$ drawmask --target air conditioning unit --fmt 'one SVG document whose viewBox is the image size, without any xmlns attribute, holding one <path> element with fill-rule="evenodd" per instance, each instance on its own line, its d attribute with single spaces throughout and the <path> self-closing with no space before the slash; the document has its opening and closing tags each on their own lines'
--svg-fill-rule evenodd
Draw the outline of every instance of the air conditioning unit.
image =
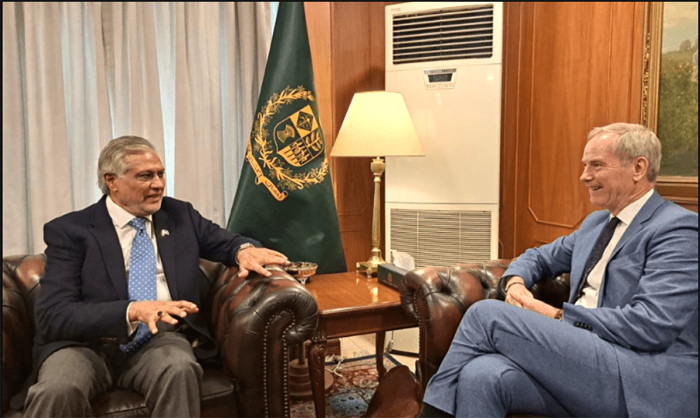
<svg viewBox="0 0 700 418">
<path fill-rule="evenodd" d="M 415 2 L 386 6 L 386 90 L 403 93 L 426 157 L 387 157 L 385 176 L 385 256 L 391 261 L 391 249 L 413 255 L 417 267 L 431 265 L 448 265 L 459 262 L 478 262 L 497 258 L 499 198 L 503 3 L 461 2 Z"/>
<path fill-rule="evenodd" d="M 463 262 L 478 262 L 498 258 L 498 239 L 503 18 L 503 4 L 495 2 L 415 2 L 385 6 L 386 48 L 386 90 L 401 92 L 404 97 L 426 157 L 386 157 L 385 183 L 386 259 L 391 260 L 393 250 L 408 253 L 415 259 L 416 266 L 446 266 Z M 411 329 L 392 332 L 387 349 L 395 354 L 418 352 L 418 329 Z"/>
</svg>

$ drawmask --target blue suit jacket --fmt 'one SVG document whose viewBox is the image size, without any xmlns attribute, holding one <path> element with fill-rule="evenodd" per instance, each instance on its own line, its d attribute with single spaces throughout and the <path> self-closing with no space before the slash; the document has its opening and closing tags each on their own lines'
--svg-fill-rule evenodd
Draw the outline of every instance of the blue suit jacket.
<svg viewBox="0 0 700 418">
<path fill-rule="evenodd" d="M 49 354 L 65 346 L 111 343 L 125 343 L 129 340 L 125 313 L 129 303 L 127 278 L 122 250 L 112 220 L 107 211 L 105 195 L 99 202 L 80 211 L 69 213 L 44 225 L 47 260 L 45 274 L 41 281 L 41 290 L 36 302 L 37 336 L 34 349 L 35 371 Z M 236 251 L 241 244 L 254 241 L 230 233 L 203 217 L 188 203 L 165 197 L 160 210 L 152 215 L 159 251 L 172 300 L 188 300 L 200 306 L 201 274 L 199 268 L 199 257 L 234 266 Z M 204 317 L 199 313 L 185 317 L 187 324 L 207 341 L 212 340 Z M 215 353 L 214 344 L 204 344 L 194 352 L 201 359 L 211 357 Z"/>
<path fill-rule="evenodd" d="M 542 277 L 551 277 L 566 272 L 571 272 L 571 291 L 569 303 L 565 303 L 563 320 L 575 326 L 586 329 L 614 345 L 619 365 L 626 405 L 630 416 L 698 416 L 698 215 L 664 199 L 655 192 L 630 224 L 614 250 L 606 268 L 597 309 L 589 309 L 574 305 L 577 290 L 581 282 L 585 263 L 610 215 L 609 211 L 597 211 L 588 216 L 578 230 L 547 245 L 526 251 L 503 275 L 521 275 L 529 287 Z"/>
</svg>

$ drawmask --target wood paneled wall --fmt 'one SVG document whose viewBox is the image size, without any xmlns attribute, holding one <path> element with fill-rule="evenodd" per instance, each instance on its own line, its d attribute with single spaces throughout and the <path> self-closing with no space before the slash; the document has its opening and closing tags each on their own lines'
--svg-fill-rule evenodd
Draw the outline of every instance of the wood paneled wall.
<svg viewBox="0 0 700 418">
<path fill-rule="evenodd" d="M 644 12 L 644 2 L 533 3 L 507 2 L 504 15 L 504 38 L 500 224 L 499 251 L 501 257 L 515 257 L 530 247 L 540 245 L 575 230 L 588 213 L 597 208 L 589 204 L 587 191 L 579 180 L 581 169 L 580 161 L 588 130 L 594 127 L 621 121 L 639 123 L 640 115 Z M 384 6 L 397 2 L 359 3 L 314 2 L 305 3 L 322 125 L 330 151 L 354 92 L 384 89 Z M 369 158 L 330 158 L 342 235 L 348 268 L 354 270 L 356 261 L 366 261 L 370 250 L 373 184 Z M 659 189 L 667 196 L 683 196 L 679 203 L 697 211 L 697 183 L 694 185 L 694 199 L 685 197 L 688 187 L 660 185 Z"/>
<path fill-rule="evenodd" d="M 500 250 L 501 256 L 509 258 L 520 254 L 529 247 L 540 245 L 574 231 L 589 212 L 598 209 L 589 203 L 588 193 L 579 180 L 581 169 L 580 161 L 588 130 L 614 122 L 640 123 L 641 83 L 644 17 L 644 2 L 530 3 L 507 3 L 505 11 L 504 54 L 504 88 L 503 97 Z"/>
<path fill-rule="evenodd" d="M 321 122 L 329 154 L 353 96 L 356 91 L 384 90 L 384 3 L 356 2 L 306 2 L 305 6 L 314 70 Z M 371 158 L 330 158 L 342 240 L 348 269 L 354 272 L 356 262 L 367 260 L 370 256 L 373 192 L 373 176 L 370 169 Z"/>
</svg>

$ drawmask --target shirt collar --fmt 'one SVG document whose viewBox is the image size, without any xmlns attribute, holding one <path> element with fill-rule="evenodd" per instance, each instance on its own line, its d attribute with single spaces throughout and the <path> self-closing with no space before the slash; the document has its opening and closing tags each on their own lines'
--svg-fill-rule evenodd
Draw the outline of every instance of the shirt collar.
<svg viewBox="0 0 700 418">
<path fill-rule="evenodd" d="M 642 208 L 652 195 L 654 191 L 653 187 L 645 194 L 641 197 L 624 208 L 618 213 L 617 218 L 626 225 L 630 225 L 633 220 Z"/>
<path fill-rule="evenodd" d="M 130 221 L 136 217 L 127 211 L 123 208 L 116 204 L 111 198 L 108 194 L 106 201 L 107 210 L 109 214 L 112 219 L 115 226 L 119 228 L 123 228 L 127 227 Z M 152 216 L 150 215 L 144 218 L 149 222 L 152 222 Z M 147 232 L 151 228 L 147 227 Z M 147 222 L 147 226 L 149 225 Z"/>
</svg>

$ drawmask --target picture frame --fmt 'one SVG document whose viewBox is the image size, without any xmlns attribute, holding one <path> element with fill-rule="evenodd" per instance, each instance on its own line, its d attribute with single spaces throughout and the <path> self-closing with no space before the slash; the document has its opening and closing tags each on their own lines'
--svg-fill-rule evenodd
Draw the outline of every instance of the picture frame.
<svg viewBox="0 0 700 418">
<path fill-rule="evenodd" d="M 669 158 L 682 159 L 672 171 L 671 175 L 666 174 L 663 165 L 657 184 L 657 189 L 663 196 L 692 210 L 698 212 L 697 138 L 697 129 L 694 135 L 688 136 L 686 131 L 685 145 L 693 141 L 695 161 L 692 161 L 693 155 L 683 149 L 677 149 L 679 141 L 675 139 L 666 143 L 663 138 L 668 136 L 669 129 L 675 128 L 674 121 L 668 121 L 663 117 L 669 117 L 669 112 L 663 111 L 660 115 L 660 110 L 668 109 L 673 103 L 660 103 L 660 100 L 670 100 L 669 97 L 675 98 L 680 95 L 675 92 L 664 91 L 661 89 L 678 88 L 676 84 L 669 84 L 662 86 L 662 77 L 668 81 L 670 76 L 661 72 L 669 70 L 669 65 L 662 66 L 664 27 L 664 9 L 668 2 L 647 2 L 645 6 L 644 29 L 643 39 L 644 43 L 642 77 L 641 104 L 641 123 L 658 133 L 664 149 L 664 157 L 662 161 L 668 164 Z M 684 43 L 677 51 L 673 51 L 673 58 L 680 55 L 687 56 L 688 45 Z M 696 94 L 694 113 L 695 126 L 697 126 L 697 96 Z M 693 45 L 691 40 L 690 47 L 695 49 L 695 59 L 697 59 L 697 36 Z M 695 26 L 697 29 L 697 13 L 694 13 Z M 697 80 L 697 62 L 695 61 L 695 76 Z M 660 125 L 666 132 L 659 132 Z M 682 48 L 686 54 L 679 54 Z M 695 90 L 697 93 L 697 81 L 695 82 Z M 683 70 L 688 71 L 687 65 Z M 693 70 L 691 62 L 691 75 Z"/>
</svg>

